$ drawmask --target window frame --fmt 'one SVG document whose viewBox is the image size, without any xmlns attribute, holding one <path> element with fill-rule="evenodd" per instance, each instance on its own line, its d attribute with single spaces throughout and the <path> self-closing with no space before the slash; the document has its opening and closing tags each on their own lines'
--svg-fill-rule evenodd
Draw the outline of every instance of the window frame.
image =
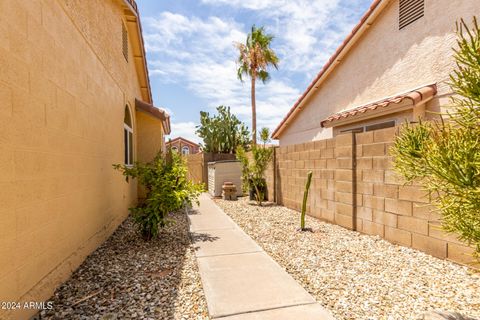
<svg viewBox="0 0 480 320">
<path fill-rule="evenodd" d="M 372 122 L 372 123 L 354 127 L 352 128 L 341 130 L 337 133 L 340 134 L 351 132 L 360 133 L 374 131 L 393 127 L 397 126 L 398 123 L 396 119 L 390 119 L 392 120 L 387 120 L 376 122 Z"/>
<path fill-rule="evenodd" d="M 133 167 L 135 159 L 134 148 L 134 140 L 133 119 L 132 114 L 130 108 L 127 103 L 125 106 L 124 124 L 123 128 L 124 138 L 124 164 L 128 167 Z M 130 119 L 131 126 L 127 124 L 126 121 L 127 111 Z"/>
<path fill-rule="evenodd" d="M 183 146 L 181 150 L 182 155 L 189 155 L 190 153 L 190 148 L 187 146 Z M 185 154 L 184 150 L 188 150 L 187 151 Z"/>
</svg>

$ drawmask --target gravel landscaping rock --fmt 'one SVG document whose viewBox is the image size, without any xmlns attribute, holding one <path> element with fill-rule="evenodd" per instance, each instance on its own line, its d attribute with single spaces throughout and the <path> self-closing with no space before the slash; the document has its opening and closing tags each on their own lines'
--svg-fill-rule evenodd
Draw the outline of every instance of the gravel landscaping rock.
<svg viewBox="0 0 480 320">
<path fill-rule="evenodd" d="M 54 307 L 51 311 L 43 312 L 42 319 L 180 319 L 208 319 L 207 307 L 188 230 L 188 222 L 184 213 L 177 213 L 170 216 L 174 223 L 162 230 L 158 238 L 148 242 L 142 240 L 133 221 L 130 217 L 118 228 L 112 236 L 93 253 L 86 260 L 74 273 L 68 281 L 58 288 L 51 300 Z"/>
<path fill-rule="evenodd" d="M 244 198 L 238 201 L 216 200 L 218 205 L 249 235 L 308 291 L 338 319 L 423 319 L 426 313 L 434 311 L 458 312 L 467 316 L 480 319 L 480 274 L 468 268 L 444 260 L 438 259 L 410 248 L 394 245 L 376 236 L 363 235 L 332 224 L 325 223 L 307 216 L 306 226 L 313 229 L 313 232 L 299 232 L 300 213 L 281 206 L 269 204 L 261 208 Z"/>
</svg>

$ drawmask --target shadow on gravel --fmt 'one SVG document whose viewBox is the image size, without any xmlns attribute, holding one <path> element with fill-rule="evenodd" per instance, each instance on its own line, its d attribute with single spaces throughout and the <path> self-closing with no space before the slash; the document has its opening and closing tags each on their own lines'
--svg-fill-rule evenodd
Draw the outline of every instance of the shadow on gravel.
<svg viewBox="0 0 480 320">
<path fill-rule="evenodd" d="M 162 230 L 158 238 L 148 242 L 144 241 L 139 235 L 131 217 L 122 223 L 112 236 L 87 258 L 79 268 L 74 272 L 69 280 L 58 288 L 51 300 L 54 306 L 53 310 L 40 314 L 39 319 L 175 319 L 175 305 L 183 305 L 178 299 L 179 290 L 182 285 L 181 277 L 190 243 L 187 218 L 183 211 L 170 216 L 174 222 Z"/>
<path fill-rule="evenodd" d="M 270 202 L 265 202 L 261 204 L 263 205 L 260 205 L 257 203 L 253 201 L 249 201 L 249 203 L 247 203 L 251 206 L 260 207 L 270 208 L 268 207 L 278 207 L 278 205 L 274 203 Z"/>
</svg>

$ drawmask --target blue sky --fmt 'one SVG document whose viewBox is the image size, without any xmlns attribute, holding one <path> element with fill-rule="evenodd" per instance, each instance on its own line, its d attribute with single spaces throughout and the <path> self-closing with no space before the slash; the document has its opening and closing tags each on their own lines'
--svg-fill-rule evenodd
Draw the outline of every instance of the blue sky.
<svg viewBox="0 0 480 320">
<path fill-rule="evenodd" d="M 272 47 L 280 57 L 279 70 L 271 70 L 271 81 L 257 86 L 257 128 L 268 127 L 273 130 L 281 120 L 370 5 L 371 0 L 172 0 L 168 1 L 148 0 L 137 0 L 141 14 L 153 95 L 155 105 L 167 109 L 172 117 L 172 137 L 181 136 L 196 141 L 200 141 L 195 134 L 195 126 L 199 121 L 199 112 L 203 110 L 213 112 L 218 105 L 228 105 L 237 116 L 249 126 L 251 121 L 250 86 L 248 82 L 242 83 L 236 77 L 236 63 L 237 54 L 234 42 L 244 42 L 247 34 L 253 24 L 266 27 L 267 32 L 275 36 Z"/>
</svg>

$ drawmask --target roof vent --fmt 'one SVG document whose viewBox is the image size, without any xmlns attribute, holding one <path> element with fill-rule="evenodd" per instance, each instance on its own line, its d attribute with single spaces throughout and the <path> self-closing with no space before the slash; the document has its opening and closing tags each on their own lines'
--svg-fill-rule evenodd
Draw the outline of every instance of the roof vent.
<svg viewBox="0 0 480 320">
<path fill-rule="evenodd" d="M 124 23 L 122 23 L 122 44 L 123 54 L 127 62 L 128 62 L 128 33 Z"/>
<path fill-rule="evenodd" d="M 424 16 L 424 11 L 425 7 L 424 0 L 399 0 L 399 28 L 400 30 L 411 24 Z"/>
</svg>

